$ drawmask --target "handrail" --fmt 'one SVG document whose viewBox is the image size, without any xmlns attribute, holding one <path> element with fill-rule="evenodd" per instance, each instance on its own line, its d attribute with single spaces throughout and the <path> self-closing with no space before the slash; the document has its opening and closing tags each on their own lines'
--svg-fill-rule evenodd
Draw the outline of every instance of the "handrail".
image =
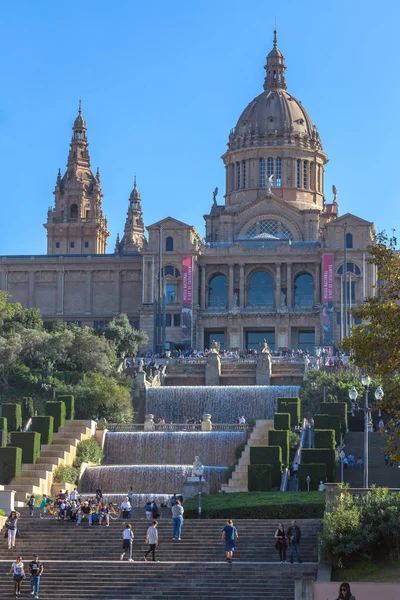
<svg viewBox="0 0 400 600">
<path fill-rule="evenodd" d="M 304 441 L 305 441 L 305 435 L 307 432 L 306 423 L 307 425 L 307 421 L 304 417 L 302 425 L 302 432 L 297 450 L 296 451 L 294 459 L 292 465 L 294 466 L 296 462 L 301 465 L 301 455 Z"/>
<path fill-rule="evenodd" d="M 282 492 L 288 491 L 287 490 L 289 479 L 289 473 L 290 475 L 289 469 L 285 467 L 282 474 L 280 490 Z"/>
</svg>

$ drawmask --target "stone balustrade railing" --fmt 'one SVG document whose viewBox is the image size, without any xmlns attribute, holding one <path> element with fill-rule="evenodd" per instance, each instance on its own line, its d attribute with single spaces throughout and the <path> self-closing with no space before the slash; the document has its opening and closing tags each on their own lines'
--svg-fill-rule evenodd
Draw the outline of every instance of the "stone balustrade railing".
<svg viewBox="0 0 400 600">
<path fill-rule="evenodd" d="M 154 431 L 176 432 L 181 431 L 186 432 L 201 431 L 201 423 L 191 424 L 177 424 L 173 423 L 167 424 L 162 424 L 154 423 Z M 109 432 L 127 432 L 144 431 L 145 428 L 143 423 L 138 424 L 134 423 L 110 423 L 106 425 Z M 212 423 L 212 431 L 247 431 L 250 426 L 247 424 L 230 424 Z"/>
</svg>

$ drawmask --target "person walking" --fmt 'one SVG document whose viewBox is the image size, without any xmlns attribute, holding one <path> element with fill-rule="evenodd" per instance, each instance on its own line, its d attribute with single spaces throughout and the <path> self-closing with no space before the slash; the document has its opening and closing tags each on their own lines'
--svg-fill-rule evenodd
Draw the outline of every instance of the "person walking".
<svg viewBox="0 0 400 600">
<path fill-rule="evenodd" d="M 278 528 L 276 531 L 274 536 L 276 540 L 275 547 L 278 551 L 281 564 L 286 562 L 286 555 L 287 543 L 284 525 L 280 522 Z"/>
<path fill-rule="evenodd" d="M 34 595 L 35 600 L 39 600 L 39 595 L 40 579 L 44 569 L 43 564 L 39 561 L 39 557 L 35 554 L 32 561 L 29 564 L 30 577 L 31 591 L 31 595 Z"/>
<path fill-rule="evenodd" d="M 356 600 L 355 598 L 351 593 L 351 591 L 349 583 L 345 582 L 343 582 L 340 586 L 338 595 L 337 600 Z"/>
<path fill-rule="evenodd" d="M 152 501 L 149 500 L 146 504 L 145 507 L 145 515 L 147 520 L 150 521 L 152 517 Z"/>
<path fill-rule="evenodd" d="M 17 556 L 16 560 L 12 564 L 10 569 L 9 574 L 13 574 L 14 588 L 16 598 L 20 597 L 21 587 L 22 581 L 26 578 L 24 569 L 24 565 L 22 561 L 22 556 Z"/>
<path fill-rule="evenodd" d="M 120 557 L 121 562 L 124 559 L 125 553 L 129 551 L 129 562 L 133 562 L 132 553 L 132 548 L 133 544 L 134 534 L 132 530 L 132 525 L 128 523 L 122 533 L 123 543 L 123 551 Z"/>
<path fill-rule="evenodd" d="M 145 543 L 149 545 L 149 550 L 143 555 L 143 559 L 147 562 L 147 557 L 149 553 L 152 553 L 152 558 L 153 562 L 160 562 L 156 560 L 156 549 L 158 545 L 158 533 L 157 528 L 158 524 L 157 520 L 153 520 L 152 524 L 147 531 Z"/>
<path fill-rule="evenodd" d="M 180 542 L 181 538 L 181 530 L 183 522 L 183 518 L 184 510 L 183 506 L 181 504 L 180 500 L 177 499 L 172 507 L 172 517 L 173 535 L 172 539 L 174 540 L 177 538 Z"/>
<path fill-rule="evenodd" d="M 28 508 L 29 512 L 29 516 L 33 517 L 34 511 L 34 507 L 35 499 L 34 495 L 31 495 L 27 503 Z"/>
<path fill-rule="evenodd" d="M 15 511 L 11 511 L 6 522 L 6 527 L 7 529 L 6 536 L 4 536 L 8 538 L 8 549 L 11 549 L 11 547 L 15 547 L 15 544 L 18 527 L 18 520 L 20 517 L 20 513 L 14 510 Z"/>
<path fill-rule="evenodd" d="M 234 527 L 232 520 L 228 520 L 227 525 L 223 528 L 222 533 L 222 542 L 224 543 L 226 560 L 230 563 L 232 563 L 234 550 L 235 550 L 235 546 L 238 539 L 238 533 L 236 527 Z"/>
<path fill-rule="evenodd" d="M 290 553 L 290 562 L 293 563 L 293 550 L 295 550 L 298 561 L 298 563 L 302 563 L 300 556 L 301 531 L 299 526 L 297 526 L 296 521 L 292 519 L 291 526 L 288 528 L 287 537 L 289 541 Z"/>
</svg>

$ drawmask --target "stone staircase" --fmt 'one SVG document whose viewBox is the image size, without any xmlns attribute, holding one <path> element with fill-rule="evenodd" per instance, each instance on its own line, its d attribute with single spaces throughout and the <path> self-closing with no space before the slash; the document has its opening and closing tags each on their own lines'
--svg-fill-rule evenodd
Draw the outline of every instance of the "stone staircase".
<svg viewBox="0 0 400 600">
<path fill-rule="evenodd" d="M 386 441 L 386 437 L 374 432 L 368 433 L 369 451 L 369 486 L 374 485 L 381 487 L 400 488 L 400 471 L 395 464 L 393 467 L 386 467 L 384 461 L 384 448 Z M 345 437 L 345 451 L 346 455 L 352 453 L 357 461 L 359 455 L 363 458 L 364 452 L 364 434 L 361 432 L 348 432 Z M 344 481 L 354 488 L 363 488 L 363 470 L 360 471 L 356 464 L 353 470 L 348 468 L 344 470 Z M 340 474 L 338 471 L 337 481 L 340 481 Z"/>
<path fill-rule="evenodd" d="M 52 445 L 41 445 L 41 454 L 36 464 L 23 464 L 21 475 L 13 479 L 5 489 L 16 491 L 15 500 L 19 502 L 25 502 L 27 495 L 33 494 L 37 495 L 50 494 L 54 469 L 60 465 L 71 465 L 75 457 L 77 444 L 81 441 L 91 437 L 94 430 L 94 423 L 89 420 L 73 420 L 66 421 L 64 426 L 54 435 Z"/>
<path fill-rule="evenodd" d="M 250 448 L 257 446 L 264 446 L 268 445 L 268 431 L 274 427 L 274 420 L 257 420 L 254 428 L 249 437 L 248 441 L 236 466 L 231 478 L 227 484 L 222 485 L 221 490 L 228 493 L 239 492 L 248 492 L 248 467 L 250 463 Z"/>
<path fill-rule="evenodd" d="M 41 600 L 62 597 L 72 597 L 76 600 L 133 600 L 140 597 L 149 600 L 206 599 L 210 598 L 246 600 L 257 599 L 294 600 L 294 580 L 300 578 L 315 578 L 317 571 L 317 539 L 322 527 L 321 522 L 316 520 L 297 521 L 303 531 L 301 548 L 303 564 L 277 564 L 278 558 L 273 536 L 277 525 L 276 521 L 252 520 L 235 520 L 239 535 L 234 564 L 225 563 L 220 531 L 227 522 L 220 520 L 185 520 L 182 531 L 182 542 L 172 541 L 170 518 L 159 521 L 159 547 L 157 553 L 158 563 L 144 562 L 141 557 L 147 548 L 144 543 L 148 522 L 143 519 L 132 522 L 135 535 L 133 547 L 133 563 L 119 561 L 122 543 L 123 520 L 111 521 L 110 527 L 94 525 L 90 528 L 85 520 L 79 527 L 69 522 L 59 522 L 53 519 L 28 518 L 24 509 L 20 525 L 21 537 L 17 539 L 17 551 L 8 551 L 5 546 L 0 547 L 0 562 L 7 569 L 17 554 L 21 554 L 25 563 L 29 562 L 34 553 L 38 554 L 45 567 L 40 593 Z M 0 577 L 0 598 L 12 597 L 12 578 Z M 28 582 L 23 583 L 22 596 L 28 596 Z"/>
</svg>

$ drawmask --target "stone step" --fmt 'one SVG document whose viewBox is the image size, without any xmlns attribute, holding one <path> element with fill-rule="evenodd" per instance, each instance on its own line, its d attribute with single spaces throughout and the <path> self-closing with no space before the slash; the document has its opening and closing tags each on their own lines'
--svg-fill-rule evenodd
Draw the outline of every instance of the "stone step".
<svg viewBox="0 0 400 600">
<path fill-rule="evenodd" d="M 47 456 L 49 455 L 44 456 L 40 456 L 36 464 L 39 465 L 53 465 L 53 467 L 59 466 L 60 464 L 64 464 L 64 459 L 62 459 L 56 452 L 54 456 Z"/>
</svg>

